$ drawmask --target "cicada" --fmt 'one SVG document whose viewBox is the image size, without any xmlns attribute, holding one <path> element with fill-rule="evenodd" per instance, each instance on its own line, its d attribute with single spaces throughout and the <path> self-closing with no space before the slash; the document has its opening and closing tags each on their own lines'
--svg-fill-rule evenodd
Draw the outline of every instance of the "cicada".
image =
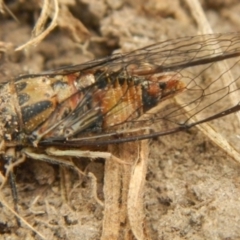
<svg viewBox="0 0 240 240">
<path fill-rule="evenodd" d="M 218 81 L 219 77 L 215 74 L 212 82 L 204 81 L 201 77 L 216 62 L 224 59 L 238 57 L 240 53 L 240 33 L 227 33 L 201 36 L 187 37 L 169 40 L 152 45 L 124 54 L 114 54 L 108 57 L 95 60 L 82 64 L 36 74 L 20 76 L 13 80 L 0 84 L 0 134 L 2 158 L 12 157 L 20 162 L 27 157 L 34 159 L 57 163 L 71 164 L 64 160 L 66 156 L 75 157 L 89 157 L 96 158 L 109 156 L 102 152 L 90 153 L 92 146 L 130 141 L 134 141 L 168 134 L 182 130 L 208 120 L 225 115 L 238 109 L 230 107 L 219 109 L 218 113 L 211 113 L 211 106 L 217 102 L 224 101 L 229 94 L 229 86 L 223 88 Z M 170 122 L 170 127 L 164 128 L 164 123 L 161 130 L 144 135 L 140 130 L 144 128 L 151 128 L 152 124 Z M 177 94 L 181 99 L 181 104 L 170 105 L 159 111 L 163 103 L 173 99 Z M 194 120 L 199 113 L 204 113 L 202 119 Z M 189 116 L 185 115 L 186 108 Z"/>
</svg>

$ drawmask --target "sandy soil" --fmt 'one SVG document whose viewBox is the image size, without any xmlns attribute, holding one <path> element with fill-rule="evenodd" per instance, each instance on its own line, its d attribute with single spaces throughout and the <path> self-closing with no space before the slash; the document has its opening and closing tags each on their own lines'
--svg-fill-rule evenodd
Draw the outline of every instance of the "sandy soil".
<svg viewBox="0 0 240 240">
<path fill-rule="evenodd" d="M 190 35 L 198 34 L 197 26 L 185 2 L 176 0 L 169 4 L 165 1 L 155 0 L 150 0 L 147 4 L 140 0 L 136 1 L 112 0 L 104 1 L 84 0 L 60 1 L 61 11 L 59 24 L 40 44 L 15 53 L 13 49 L 27 42 L 31 36 L 31 32 L 40 12 L 40 1 L 10 1 L 7 5 L 20 22 L 18 23 L 8 14 L 0 14 L 0 49 L 3 42 L 7 53 L 1 56 L 1 81 L 10 79 L 17 76 L 21 73 L 34 73 L 70 64 L 75 64 L 96 58 L 109 55 L 115 51 L 126 52 L 158 41 Z M 220 148 L 213 143 L 195 127 L 188 131 L 174 134 L 149 141 L 150 151 L 148 168 L 144 193 L 144 202 L 146 221 L 150 231 L 151 239 L 240 239 L 240 180 L 239 176 L 240 166 Z M 103 214 L 103 208 L 93 196 L 93 178 L 80 176 L 74 171 L 45 163 L 33 161 L 29 159 L 15 170 L 18 195 L 19 215 L 23 218 L 48 239 L 100 239 Z M 207 1 L 201 1 L 206 15 L 212 27 L 215 32 L 239 31 L 240 20 L 239 15 L 240 4 L 236 1 Z M 42 239 L 23 223 L 18 227 L 15 216 L 2 204 L 0 204 L 0 239 Z M 103 200 L 104 161 L 100 161 L 89 163 L 85 161 L 79 164 L 82 169 L 87 166 L 87 170 L 95 175 L 97 179 L 98 199 Z M 230 120 L 219 121 L 218 128 L 220 132 L 221 125 L 228 129 L 227 134 L 229 139 L 236 138 L 236 134 L 232 129 Z M 10 185 L 6 185 L 2 191 L 5 200 L 13 207 Z M 78 21 L 82 22 L 89 34 L 79 25 Z M 64 181 L 65 192 L 60 188 Z M 70 12 L 74 17 L 70 18 Z"/>
</svg>

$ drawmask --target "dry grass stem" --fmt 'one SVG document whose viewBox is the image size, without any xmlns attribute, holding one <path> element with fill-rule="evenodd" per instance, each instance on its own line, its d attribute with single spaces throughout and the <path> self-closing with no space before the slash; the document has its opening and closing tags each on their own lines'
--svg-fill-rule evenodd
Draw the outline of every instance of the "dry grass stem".
<svg viewBox="0 0 240 240">
<path fill-rule="evenodd" d="M 104 189 L 105 203 L 102 235 L 100 240 L 113 239 L 131 240 L 134 236 L 137 240 L 149 239 L 145 226 L 145 215 L 143 211 L 143 200 L 144 186 L 147 166 L 148 150 L 148 142 L 146 139 L 145 141 L 125 143 L 114 146 L 109 146 L 109 151 L 114 155 L 116 155 L 120 158 L 132 164 L 130 165 L 121 165 L 110 159 L 106 161 L 104 183 Z"/>
<path fill-rule="evenodd" d="M 29 46 L 35 45 L 42 41 L 56 26 L 57 24 L 57 20 L 59 12 L 58 0 L 53 0 L 54 4 L 54 14 L 51 22 L 47 28 L 48 29 L 43 30 L 43 26 L 44 26 L 49 16 L 48 14 L 50 6 L 49 0 L 45 0 L 43 3 L 43 6 L 40 18 L 38 20 L 34 29 L 34 34 L 39 34 L 35 36 L 30 40 L 26 43 L 20 46 L 15 49 L 17 51 L 23 50 L 25 48 Z"/>
<path fill-rule="evenodd" d="M 212 124 L 213 123 L 206 123 L 196 126 L 212 141 L 226 152 L 229 156 L 233 157 L 236 161 L 240 163 L 240 155 L 238 151 L 220 134 L 222 133 L 217 132 Z M 198 0 L 185 0 L 189 7 L 194 18 L 198 25 L 200 33 L 203 34 L 211 34 L 213 33 L 210 25 Z M 229 92 L 233 89 L 237 89 L 237 86 L 235 84 L 234 79 L 229 68 L 226 59 L 225 61 L 221 61 L 217 63 L 217 65 L 219 72 L 224 72 L 224 77 L 221 77 L 222 85 L 225 86 L 230 86 Z M 233 92 L 230 94 L 230 98 L 234 104 L 239 97 L 237 92 Z M 235 114 L 238 118 L 238 122 L 240 123 L 240 114 L 239 112 Z M 181 101 L 180 103 L 176 97 L 178 103 L 182 105 Z M 188 107 L 186 107 L 186 112 L 188 112 Z"/>
<path fill-rule="evenodd" d="M 7 209 L 18 219 L 25 225 L 33 232 L 38 235 L 41 239 L 46 240 L 48 239 L 43 235 L 43 234 L 38 231 L 30 224 L 22 217 L 15 211 L 14 210 L 13 208 L 8 205 L 8 204 L 4 199 L 1 193 L 0 194 L 0 201 L 3 206 Z"/>
</svg>

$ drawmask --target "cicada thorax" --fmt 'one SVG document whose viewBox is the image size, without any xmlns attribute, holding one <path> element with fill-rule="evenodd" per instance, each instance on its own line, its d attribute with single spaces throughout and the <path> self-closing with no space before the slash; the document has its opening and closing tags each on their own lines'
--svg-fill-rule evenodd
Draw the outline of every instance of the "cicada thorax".
<svg viewBox="0 0 240 240">
<path fill-rule="evenodd" d="M 34 75 L 23 76 L 16 80 L 2 85 L 0 90 L 1 94 L 0 110 L 1 110 L 1 126 L 2 139 L 9 141 L 14 141 L 24 145 L 28 142 L 28 137 L 37 129 L 44 125 L 45 122 L 48 128 L 52 123 L 63 119 L 65 114 L 73 111 L 80 100 L 84 97 L 79 90 L 80 89 L 92 84 L 91 78 L 88 78 L 88 74 L 81 77 L 81 83 L 79 83 L 79 73 L 75 74 L 70 74 L 66 76 L 62 75 L 57 75 L 52 77 L 48 76 Z M 58 107 L 63 103 L 65 103 L 63 108 L 57 111 Z M 54 115 L 55 119 L 51 118 L 54 113 L 58 113 Z"/>
</svg>

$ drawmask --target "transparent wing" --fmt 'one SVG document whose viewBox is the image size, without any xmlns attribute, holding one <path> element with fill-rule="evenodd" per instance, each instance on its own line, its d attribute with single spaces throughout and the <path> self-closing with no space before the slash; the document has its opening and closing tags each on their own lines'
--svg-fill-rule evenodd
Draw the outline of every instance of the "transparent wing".
<svg viewBox="0 0 240 240">
<path fill-rule="evenodd" d="M 70 138 L 49 138 L 41 142 L 42 145 L 66 145 L 77 146 L 81 145 L 119 142 L 135 140 L 164 135 L 179 131 L 203 122 L 214 119 L 238 110 L 239 98 L 232 100 L 231 95 L 235 94 L 239 95 L 240 80 L 239 79 L 240 33 L 228 33 L 226 34 L 218 34 L 188 37 L 164 41 L 123 55 L 116 54 L 106 58 L 91 61 L 80 65 L 70 66 L 57 70 L 45 72 L 39 75 L 66 75 L 77 72 L 94 74 L 97 83 L 106 77 L 113 85 L 113 79 L 138 79 L 137 84 L 143 86 L 146 79 L 154 82 L 154 79 L 163 77 L 172 80 L 176 79 L 184 84 L 184 89 L 174 100 L 175 92 L 168 94 L 168 98 L 160 98 L 157 106 L 142 114 L 137 114 L 125 119 L 117 124 L 108 125 L 97 130 L 89 125 L 75 135 Z M 157 124 L 159 125 L 158 130 L 153 133 L 144 135 L 137 130 L 144 128 L 148 129 Z M 230 83 L 224 85 L 222 80 L 227 74 L 230 69 L 235 74 Z M 229 69 L 219 69 L 217 63 L 225 59 L 230 59 Z M 98 90 L 96 83 L 92 86 L 87 88 L 87 96 L 94 96 Z M 130 106 L 126 104 L 121 104 L 123 101 L 121 97 L 114 107 L 118 107 L 119 113 Z M 97 121 L 103 117 L 101 111 L 95 111 L 93 119 Z M 76 122 L 86 118 L 86 112 L 77 115 Z M 125 89 L 123 96 L 127 94 L 131 87 Z M 108 91 L 104 91 L 102 97 L 106 96 Z M 166 82 L 163 79 L 161 83 Z"/>
<path fill-rule="evenodd" d="M 89 71 L 94 72 L 98 70 L 109 72 L 116 72 L 128 67 L 128 66 L 132 66 L 133 75 L 139 73 L 144 74 L 140 71 L 142 70 L 149 74 L 149 68 L 146 72 L 146 63 L 152 66 L 152 71 L 159 72 L 174 71 L 174 70 L 217 61 L 238 56 L 240 55 L 240 33 L 236 32 L 234 33 L 200 35 L 188 37 L 184 37 L 176 39 L 172 39 L 161 42 L 124 54 L 114 54 L 111 56 L 104 58 L 90 61 L 86 63 L 77 65 L 64 67 L 56 70 L 44 72 L 40 75 L 46 75 L 67 74 L 79 71 Z"/>
</svg>

